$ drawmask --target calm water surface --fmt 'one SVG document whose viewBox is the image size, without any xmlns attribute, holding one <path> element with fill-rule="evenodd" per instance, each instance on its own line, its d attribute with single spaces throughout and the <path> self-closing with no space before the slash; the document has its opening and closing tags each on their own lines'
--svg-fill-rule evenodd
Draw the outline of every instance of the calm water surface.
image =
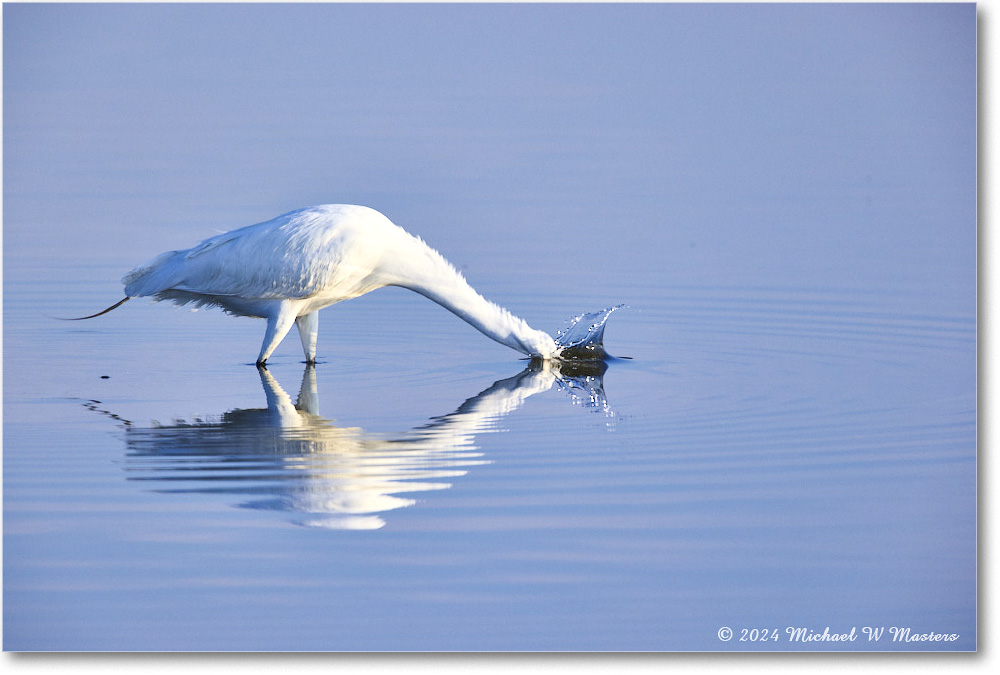
<svg viewBox="0 0 1000 675">
<path fill-rule="evenodd" d="M 353 7 L 90 7 L 5 6 L 4 381 L 4 649 L 26 650 L 972 650 L 976 643 L 975 7 Z M 307 368 L 291 335 L 262 372 L 253 366 L 264 322 L 135 301 L 98 320 L 66 323 L 52 317 L 89 314 L 121 298 L 117 278 L 152 255 L 304 205 L 335 201 L 368 203 L 440 250 L 487 296 L 552 334 L 578 313 L 626 302 L 608 323 L 605 345 L 616 358 L 597 369 L 538 368 L 414 293 L 387 288 L 322 312 L 318 366 Z M 957 636 L 949 642 L 893 642 L 891 627 Z M 787 628 L 820 634 L 828 627 L 857 641 L 793 642 Z M 318 40 L 335 25 L 344 42 Z M 535 46 L 510 54 L 511 39 Z"/>
</svg>

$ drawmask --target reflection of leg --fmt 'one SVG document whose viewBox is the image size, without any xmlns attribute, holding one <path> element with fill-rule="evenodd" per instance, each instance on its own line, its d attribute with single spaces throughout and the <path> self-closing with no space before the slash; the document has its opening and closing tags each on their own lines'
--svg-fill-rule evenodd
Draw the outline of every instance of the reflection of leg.
<svg viewBox="0 0 1000 675">
<path fill-rule="evenodd" d="M 316 415 L 319 415 L 318 406 L 318 391 L 315 368 L 312 364 L 308 364 L 303 373 L 299 394 L 295 405 L 298 410 Z"/>
<path fill-rule="evenodd" d="M 298 317 L 295 321 L 300 337 L 307 364 L 315 364 L 316 349 L 318 333 L 318 312 L 314 312 Z"/>
<path fill-rule="evenodd" d="M 258 371 L 267 402 L 267 408 L 270 425 L 282 428 L 289 427 L 298 427 L 301 423 L 301 418 L 290 398 L 270 373 L 264 365 L 258 365 Z"/>
<path fill-rule="evenodd" d="M 295 318 L 295 314 L 290 302 L 282 301 L 279 305 L 276 312 L 269 317 L 267 326 L 260 354 L 257 361 L 257 365 L 264 365 L 268 358 L 290 329 Z"/>
</svg>

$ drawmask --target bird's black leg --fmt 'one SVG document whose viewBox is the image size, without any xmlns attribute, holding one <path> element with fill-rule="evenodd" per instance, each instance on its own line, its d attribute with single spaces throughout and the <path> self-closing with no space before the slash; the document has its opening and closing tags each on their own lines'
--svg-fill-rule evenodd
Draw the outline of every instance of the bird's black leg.
<svg viewBox="0 0 1000 675">
<path fill-rule="evenodd" d="M 288 301 L 281 301 L 267 318 L 267 326 L 262 346 L 257 361 L 257 365 L 262 365 L 285 336 L 295 321 L 295 315 L 292 303 Z"/>
<path fill-rule="evenodd" d="M 295 321 L 297 326 L 307 364 L 315 365 L 316 361 L 316 350 L 318 331 L 318 311 L 313 312 L 302 316 L 297 317 Z"/>
</svg>

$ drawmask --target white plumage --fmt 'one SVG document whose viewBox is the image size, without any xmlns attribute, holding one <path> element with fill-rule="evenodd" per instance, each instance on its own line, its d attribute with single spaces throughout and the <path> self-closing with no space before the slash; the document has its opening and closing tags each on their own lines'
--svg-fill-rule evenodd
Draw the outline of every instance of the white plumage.
<svg viewBox="0 0 1000 675">
<path fill-rule="evenodd" d="M 491 338 L 529 356 L 545 359 L 556 357 L 561 349 L 551 337 L 479 295 L 443 256 L 375 210 L 355 205 L 325 205 L 296 210 L 268 221 L 215 236 L 190 249 L 164 253 L 123 277 L 126 299 L 145 296 L 201 306 L 217 306 L 232 314 L 267 319 L 267 327 L 257 363 L 262 366 L 295 322 L 299 332 L 307 362 L 315 363 L 318 326 L 317 310 L 385 286 L 407 287 L 437 302 Z"/>
</svg>

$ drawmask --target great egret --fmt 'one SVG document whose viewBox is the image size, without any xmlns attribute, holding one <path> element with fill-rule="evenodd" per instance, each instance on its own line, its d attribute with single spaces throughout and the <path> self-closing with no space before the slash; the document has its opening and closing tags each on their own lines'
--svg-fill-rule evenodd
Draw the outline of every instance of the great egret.
<svg viewBox="0 0 1000 675">
<path fill-rule="evenodd" d="M 190 249 L 166 252 L 124 276 L 125 298 L 102 312 L 79 319 L 91 319 L 113 310 L 132 297 L 145 297 L 198 306 L 216 306 L 233 315 L 265 318 L 268 324 L 256 363 L 262 367 L 295 322 L 307 363 L 315 363 L 319 309 L 388 286 L 400 286 L 416 291 L 448 309 L 487 336 L 530 357 L 547 360 L 566 355 L 600 358 L 604 353 L 600 346 L 605 316 L 587 329 L 561 333 L 559 342 L 478 294 L 442 255 L 374 209 L 353 205 L 322 205 L 293 211 L 265 222 L 237 229 L 208 239 Z"/>
</svg>

